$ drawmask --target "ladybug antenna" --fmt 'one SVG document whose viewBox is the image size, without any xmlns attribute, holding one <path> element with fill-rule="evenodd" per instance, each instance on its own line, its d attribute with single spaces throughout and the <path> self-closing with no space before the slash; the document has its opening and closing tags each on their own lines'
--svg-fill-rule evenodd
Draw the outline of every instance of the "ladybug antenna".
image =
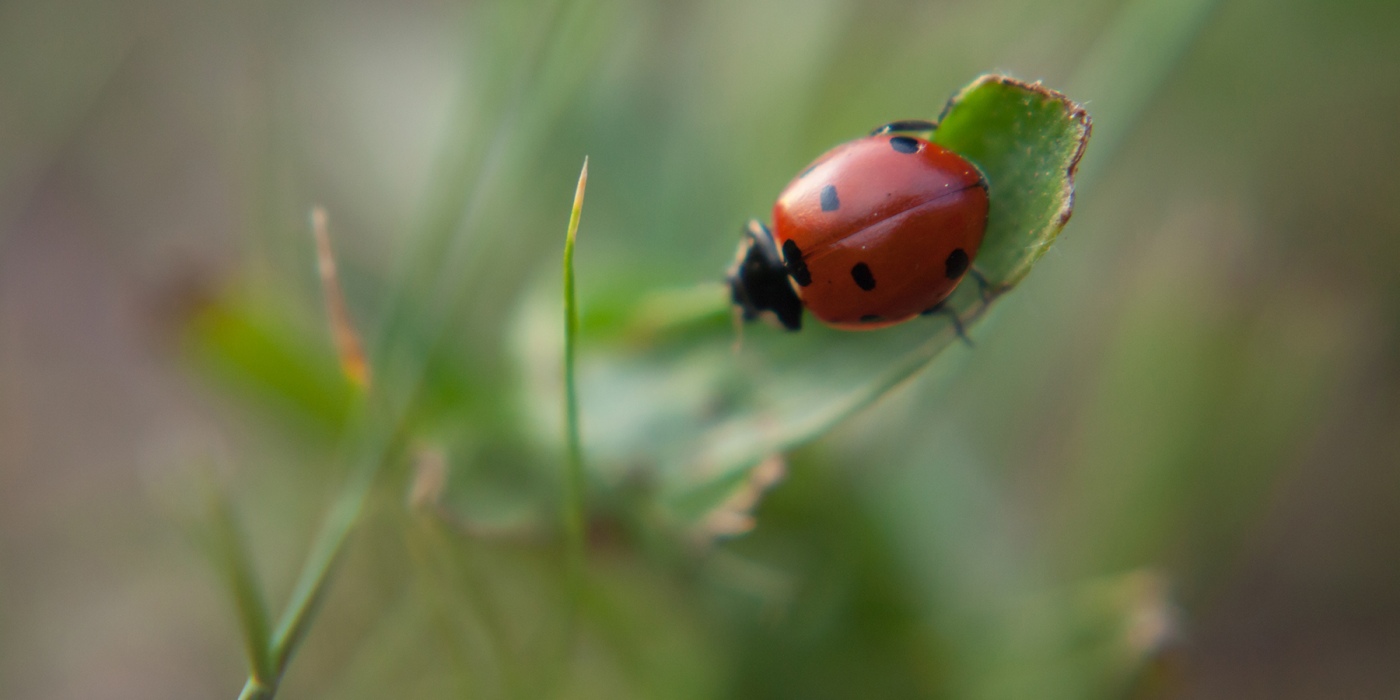
<svg viewBox="0 0 1400 700">
<path fill-rule="evenodd" d="M 924 120 L 902 120 L 886 124 L 875 129 L 871 132 L 871 136 L 875 136 L 893 133 L 916 133 L 931 132 L 937 128 L 937 123 Z"/>
</svg>

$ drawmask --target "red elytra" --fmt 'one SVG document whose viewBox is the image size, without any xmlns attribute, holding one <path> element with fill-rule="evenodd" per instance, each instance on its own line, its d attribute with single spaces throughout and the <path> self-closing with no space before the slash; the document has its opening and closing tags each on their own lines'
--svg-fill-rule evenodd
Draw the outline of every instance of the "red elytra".
<svg viewBox="0 0 1400 700">
<path fill-rule="evenodd" d="M 854 140 L 831 149 L 787 185 L 774 206 L 772 238 L 801 303 L 825 324 L 848 330 L 870 330 L 900 323 L 934 308 L 953 292 L 977 255 L 987 223 L 988 183 L 979 170 L 964 158 L 920 137 L 886 133 Z"/>
</svg>

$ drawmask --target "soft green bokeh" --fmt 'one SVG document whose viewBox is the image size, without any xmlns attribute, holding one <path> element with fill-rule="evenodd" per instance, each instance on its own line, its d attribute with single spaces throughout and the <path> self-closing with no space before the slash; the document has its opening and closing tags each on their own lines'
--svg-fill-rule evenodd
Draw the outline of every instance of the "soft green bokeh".
<svg viewBox="0 0 1400 700">
<path fill-rule="evenodd" d="M 293 593 L 329 511 L 358 523 L 284 679 L 284 697 L 949 697 L 1389 697 L 1400 684 L 1392 658 L 1400 642 L 1400 325 L 1397 113 L 1400 109 L 1400 6 L 1368 0 L 1115 0 L 940 2 L 825 0 L 181 3 L 13 2 L 0 7 L 0 689 L 3 697 L 234 697 L 247 674 L 234 598 L 194 536 L 208 530 L 206 467 L 213 465 L 274 624 Z M 1071 222 L 1056 243 L 972 331 L 973 348 L 953 342 L 927 370 L 830 432 L 818 419 L 831 401 L 887 373 L 947 323 L 934 318 L 871 334 L 748 328 L 736 356 L 729 320 L 710 303 L 746 218 L 766 216 L 782 185 L 817 153 L 890 120 L 935 116 L 958 88 L 990 71 L 1061 89 L 1095 117 Z M 572 638 L 557 518 L 563 461 L 558 256 L 578 167 L 587 154 L 591 176 L 577 249 L 583 447 L 589 466 L 588 582 Z M 336 373 L 305 216 L 314 203 L 327 207 L 351 312 L 366 337 L 380 393 L 366 405 Z M 683 498 L 786 434 L 806 409 L 822 437 L 793 452 L 763 497 L 731 500 L 717 513 Z M 347 482 L 366 484 L 363 501 L 341 495 Z"/>
</svg>

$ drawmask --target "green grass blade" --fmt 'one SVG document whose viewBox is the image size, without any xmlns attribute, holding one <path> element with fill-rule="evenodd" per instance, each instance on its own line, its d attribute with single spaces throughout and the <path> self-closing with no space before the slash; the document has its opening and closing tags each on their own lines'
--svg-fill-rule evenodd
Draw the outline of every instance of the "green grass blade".
<svg viewBox="0 0 1400 700">
<path fill-rule="evenodd" d="M 300 641 L 304 638 L 318 606 L 327 591 L 331 575 L 364 509 L 376 479 L 386 465 L 401 454 L 404 430 L 401 424 L 390 436 L 380 436 L 381 442 L 368 444 L 361 452 L 365 457 L 357 466 L 333 506 L 314 543 L 295 585 L 293 591 L 269 643 L 270 668 L 263 678 L 249 677 L 240 698 L 274 698 L 281 680 Z M 379 431 L 371 431 L 369 439 L 379 435 Z"/>
<path fill-rule="evenodd" d="M 564 539 L 566 605 L 562 613 L 563 625 L 562 634 L 545 643 L 544 657 L 547 661 L 539 666 L 531 681 L 535 687 L 530 696 L 553 697 L 568 667 L 568 658 L 576 637 L 576 625 L 583 600 L 586 557 L 585 511 L 586 499 L 576 364 L 579 317 L 576 293 L 574 258 L 577 234 L 587 184 L 588 160 L 585 156 L 577 183 L 566 234 L 562 263 L 563 309 L 563 411 L 565 434 L 565 455 L 560 516 Z"/>
<path fill-rule="evenodd" d="M 359 516 L 367 499 L 376 469 L 361 469 L 336 501 L 305 563 L 273 638 L 273 652 L 278 672 L 284 670 L 297 645 L 303 637 L 315 610 L 324 595 L 330 575 Z"/>
<path fill-rule="evenodd" d="M 249 665 L 250 681 L 264 686 L 273 674 L 273 669 L 267 608 L 240 530 L 231 508 L 223 494 L 215 488 L 210 488 L 209 508 L 212 521 L 209 542 L 212 555 L 233 597 L 243 637 L 245 650 Z"/>
<path fill-rule="evenodd" d="M 584 473 L 579 421 L 579 406 L 576 377 L 576 350 L 579 321 L 575 285 L 574 254 L 576 239 L 587 181 L 589 159 L 585 157 L 578 181 L 569 220 L 563 257 L 563 284 L 565 325 L 563 362 L 565 390 L 565 417 L 567 452 L 562 513 L 570 568 L 576 582 L 582 567 L 584 555 Z"/>
</svg>

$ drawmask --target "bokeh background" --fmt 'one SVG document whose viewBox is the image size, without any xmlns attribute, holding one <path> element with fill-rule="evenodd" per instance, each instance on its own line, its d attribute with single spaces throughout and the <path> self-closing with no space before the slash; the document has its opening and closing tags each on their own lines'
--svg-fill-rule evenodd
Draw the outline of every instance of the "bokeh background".
<svg viewBox="0 0 1400 700">
<path fill-rule="evenodd" d="M 422 385 L 433 409 L 414 427 L 415 455 L 386 476 L 284 685 L 285 697 L 1014 697 L 1400 697 L 1400 178 L 1400 4 L 1375 0 L 1109 0 L 933 2 L 818 0 L 204 3 L 0 2 L 0 697 L 232 698 L 247 675 L 231 596 L 199 540 L 210 483 L 230 501 L 276 613 L 354 453 L 349 389 L 337 375 L 305 221 L 312 204 L 327 207 L 351 308 L 373 350 L 439 348 Z M 789 176 L 823 149 L 891 119 L 934 116 L 952 92 L 987 70 L 1044 81 L 1084 103 L 1096 120 L 1074 218 L 1054 249 L 963 346 L 866 413 L 793 455 L 746 536 L 685 546 L 636 523 L 627 485 L 594 491 L 594 596 L 568 664 L 547 654 L 561 595 L 553 541 L 517 532 L 556 491 L 558 417 L 529 409 L 531 342 L 519 326 L 537 297 L 552 303 L 569 200 L 583 155 L 592 161 L 577 264 L 585 312 L 606 320 L 654 291 L 713 281 L 729 260 L 743 219 L 764 214 Z M 404 503 L 415 463 L 442 464 L 456 494 L 427 516 Z M 584 424 L 596 434 L 630 407 L 592 403 Z M 607 347 L 606 322 L 585 326 L 584 346 Z M 683 403 L 690 383 L 665 385 Z"/>
</svg>

